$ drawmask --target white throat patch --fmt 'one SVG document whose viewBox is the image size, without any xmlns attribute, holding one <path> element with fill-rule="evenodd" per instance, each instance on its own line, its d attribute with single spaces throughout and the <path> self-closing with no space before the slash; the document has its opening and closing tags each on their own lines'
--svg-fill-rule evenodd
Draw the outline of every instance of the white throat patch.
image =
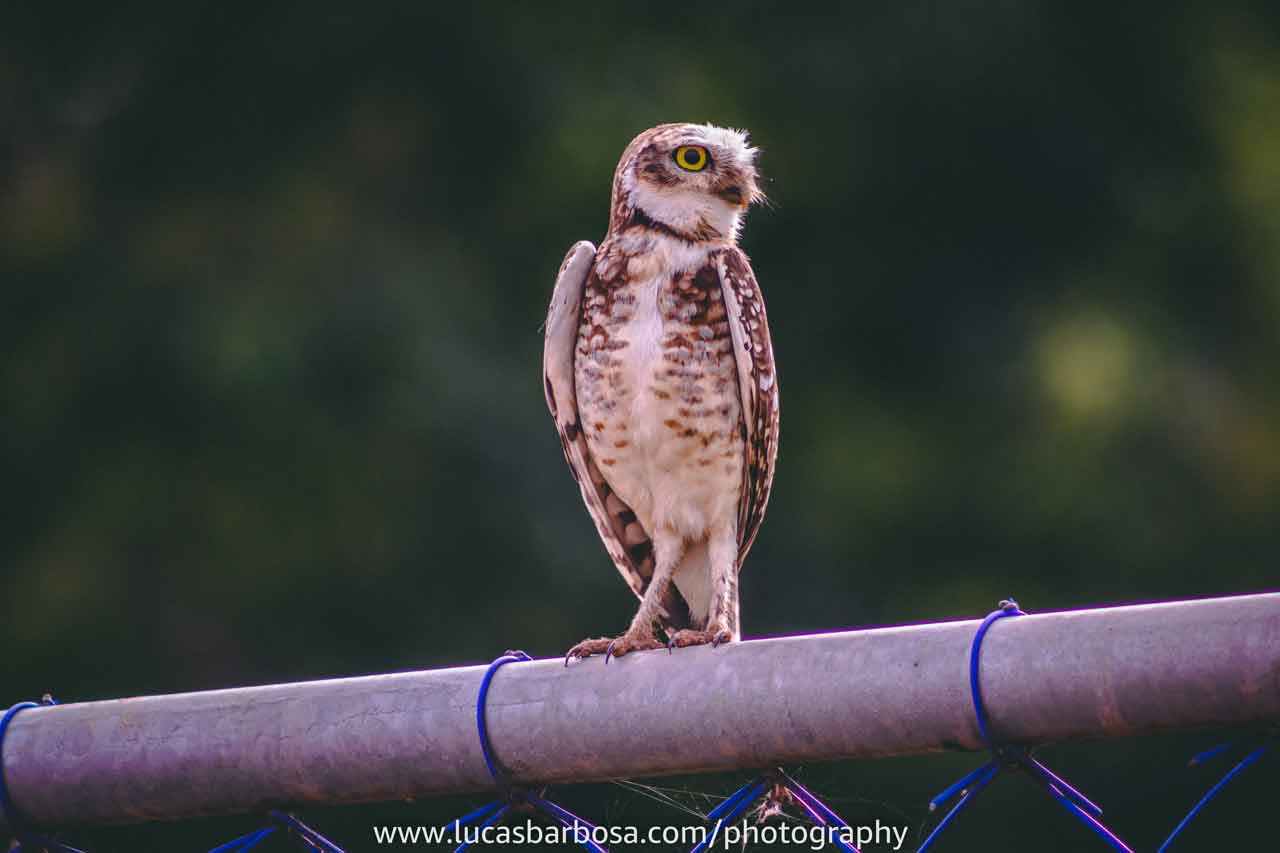
<svg viewBox="0 0 1280 853">
<path fill-rule="evenodd" d="M 630 198 L 633 204 L 651 219 L 684 234 L 696 234 L 709 228 L 716 232 L 716 240 L 735 241 L 740 227 L 741 208 L 700 192 L 693 192 L 682 189 L 664 189 L 637 182 L 632 179 L 633 186 L 629 188 Z"/>
</svg>

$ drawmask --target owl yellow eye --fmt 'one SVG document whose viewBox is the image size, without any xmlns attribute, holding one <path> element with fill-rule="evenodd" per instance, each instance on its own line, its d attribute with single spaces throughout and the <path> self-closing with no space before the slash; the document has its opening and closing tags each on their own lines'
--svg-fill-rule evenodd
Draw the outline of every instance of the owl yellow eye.
<svg viewBox="0 0 1280 853">
<path fill-rule="evenodd" d="M 707 150 L 700 146 L 681 146 L 674 152 L 674 159 L 678 166 L 688 171 L 701 171 L 708 165 L 709 161 Z"/>
</svg>

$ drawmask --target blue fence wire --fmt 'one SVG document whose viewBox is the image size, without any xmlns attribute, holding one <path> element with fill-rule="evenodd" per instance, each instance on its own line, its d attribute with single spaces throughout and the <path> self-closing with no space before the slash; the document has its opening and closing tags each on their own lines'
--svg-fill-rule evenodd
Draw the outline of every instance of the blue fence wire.
<svg viewBox="0 0 1280 853">
<path fill-rule="evenodd" d="M 268 814 L 272 823 L 211 849 L 208 853 L 243 853 L 253 848 L 268 837 L 282 831 L 297 847 L 310 853 L 344 853 L 341 847 L 304 823 L 294 815 L 272 809 Z"/>
<path fill-rule="evenodd" d="M 1264 754 L 1270 747 L 1270 737 L 1266 737 L 1260 743 L 1250 744 L 1254 747 L 1239 761 L 1216 783 L 1205 794 L 1182 819 L 1158 849 L 1157 853 L 1166 853 L 1174 841 L 1207 804 L 1240 773 Z M 1224 743 L 1198 754 L 1191 759 L 1189 766 L 1197 766 L 1225 752 L 1232 747 L 1232 743 Z"/>
<path fill-rule="evenodd" d="M 958 795 L 959 799 L 917 849 L 917 853 L 924 853 L 965 807 L 1002 771 L 1013 769 L 1022 770 L 1048 792 L 1070 813 L 1086 825 L 1114 849 L 1123 853 L 1133 853 L 1132 849 L 1100 821 L 1102 810 L 1079 791 L 1035 758 L 1031 749 L 1025 746 L 999 743 L 991 736 L 987 711 L 982 697 L 980 675 L 980 656 L 983 639 L 994 624 L 1001 619 L 1025 615 L 1012 597 L 1000 602 L 998 609 L 987 615 L 978 628 L 970 648 L 969 663 L 969 678 L 971 695 L 980 734 L 993 755 L 991 760 L 963 777 L 936 796 L 930 803 L 931 812 Z"/>
<path fill-rule="evenodd" d="M 691 853 L 703 853 L 713 845 L 721 828 L 735 820 L 760 797 L 778 787 L 787 791 L 804 810 L 813 824 L 829 829 L 828 838 L 837 849 L 850 853 L 861 853 L 856 847 L 844 841 L 839 830 L 849 830 L 848 824 L 815 795 L 781 768 L 777 768 L 750 781 L 706 815 L 706 819 L 714 824 L 712 832 L 692 849 Z"/>
<path fill-rule="evenodd" d="M 539 812 L 570 832 L 572 839 L 590 853 L 609 853 L 591 837 L 597 832 L 594 825 L 545 798 L 545 791 L 538 793 L 511 784 L 508 773 L 496 758 L 489 738 L 486 711 L 488 692 L 497 670 L 508 663 L 532 660 L 525 652 L 509 650 L 490 664 L 482 679 L 476 705 L 476 722 L 482 753 L 488 772 L 503 796 L 446 825 L 455 829 L 455 839 L 461 835 L 466 827 L 479 823 L 475 831 L 475 838 L 486 828 L 494 825 L 514 811 L 530 811 Z M 463 839 L 453 853 L 461 853 L 469 848 L 475 841 Z"/>
<path fill-rule="evenodd" d="M 10 848 L 10 853 L 86 853 L 84 851 L 45 833 L 34 831 L 12 802 L 4 776 L 3 745 L 11 722 L 20 712 L 32 708 L 58 704 L 51 696 L 46 695 L 40 702 L 25 701 L 14 704 L 0 718 L 0 812 L 16 841 L 16 845 Z"/>
</svg>

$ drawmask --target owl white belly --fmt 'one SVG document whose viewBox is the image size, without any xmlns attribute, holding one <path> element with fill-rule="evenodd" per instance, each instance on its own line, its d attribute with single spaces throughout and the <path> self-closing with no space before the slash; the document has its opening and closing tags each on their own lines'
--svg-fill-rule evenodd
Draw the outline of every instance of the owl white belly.
<svg viewBox="0 0 1280 853">
<path fill-rule="evenodd" d="M 735 360 L 717 275 L 712 267 L 697 267 L 673 276 L 663 264 L 637 263 L 633 257 L 619 269 L 602 261 L 587 290 L 575 366 L 579 408 L 590 451 L 611 488 L 632 510 L 649 535 L 663 528 L 692 543 L 705 539 L 711 529 L 735 529 L 745 457 Z M 612 281 L 603 273 L 619 273 Z"/>
</svg>

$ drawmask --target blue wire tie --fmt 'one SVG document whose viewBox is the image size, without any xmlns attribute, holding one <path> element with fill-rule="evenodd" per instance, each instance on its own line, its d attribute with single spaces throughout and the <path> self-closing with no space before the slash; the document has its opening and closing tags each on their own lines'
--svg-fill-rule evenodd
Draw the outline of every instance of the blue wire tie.
<svg viewBox="0 0 1280 853">
<path fill-rule="evenodd" d="M 714 824 L 711 834 L 694 847 L 690 853 L 703 853 L 713 845 L 722 827 L 733 822 L 765 793 L 766 789 L 773 785 L 782 785 L 802 807 L 815 825 L 836 830 L 849 828 L 847 823 L 808 789 L 779 767 L 753 779 L 741 787 L 707 814 L 706 820 Z M 845 853 L 861 853 L 858 849 L 843 840 L 837 832 L 831 832 L 828 839 L 834 846 Z"/>
<path fill-rule="evenodd" d="M 989 719 L 982 696 L 980 677 L 980 652 L 984 637 L 995 622 L 1003 618 L 1026 615 L 1011 598 L 1001 602 L 998 609 L 987 615 L 977 630 L 971 645 L 969 660 L 969 680 L 975 715 L 982 738 L 992 753 L 992 759 L 964 776 L 933 798 L 928 806 L 931 812 L 959 795 L 959 799 L 923 841 L 916 853 L 924 853 L 959 814 L 1000 772 L 1006 769 L 1022 769 L 1069 812 L 1092 830 L 1114 849 L 1123 853 L 1133 853 L 1132 849 L 1101 822 L 1102 810 L 1082 793 L 1036 759 L 1027 747 L 995 743 L 989 731 Z"/>
<path fill-rule="evenodd" d="M 1267 737 L 1263 741 L 1238 762 L 1216 783 L 1203 796 L 1182 819 L 1158 849 L 1157 853 L 1165 853 L 1179 835 L 1199 813 L 1228 783 L 1271 748 Z M 1196 766 L 1228 750 L 1233 744 L 1225 743 L 1213 747 L 1193 757 L 1188 766 Z"/>
<path fill-rule="evenodd" d="M 81 850 L 50 836 L 30 829 L 12 801 L 4 778 L 3 745 L 10 723 L 17 714 L 24 710 L 31 708 L 56 705 L 58 703 L 50 696 L 46 696 L 39 702 L 24 701 L 14 704 L 0 718 L 0 812 L 17 842 L 9 853 L 22 853 L 25 849 L 29 853 L 38 853 L 43 850 L 52 853 L 86 853 Z"/>
<path fill-rule="evenodd" d="M 459 834 L 463 828 L 479 822 L 477 837 L 484 829 L 497 823 L 513 810 L 522 806 L 534 809 L 571 833 L 577 843 L 591 853 L 609 853 L 606 849 L 592 840 L 594 825 L 544 797 L 511 784 L 507 773 L 495 756 L 490 742 L 486 717 L 487 694 L 497 670 L 507 663 L 528 661 L 532 658 L 522 651 L 508 651 L 490 664 L 482 679 L 476 705 L 476 723 L 483 757 L 487 768 L 495 784 L 504 794 L 503 798 L 491 802 L 446 825 L 445 830 L 453 826 Z M 468 849 L 472 842 L 464 840 L 453 852 L 460 853 Z M 584 830 L 587 837 L 579 837 Z"/>
</svg>

